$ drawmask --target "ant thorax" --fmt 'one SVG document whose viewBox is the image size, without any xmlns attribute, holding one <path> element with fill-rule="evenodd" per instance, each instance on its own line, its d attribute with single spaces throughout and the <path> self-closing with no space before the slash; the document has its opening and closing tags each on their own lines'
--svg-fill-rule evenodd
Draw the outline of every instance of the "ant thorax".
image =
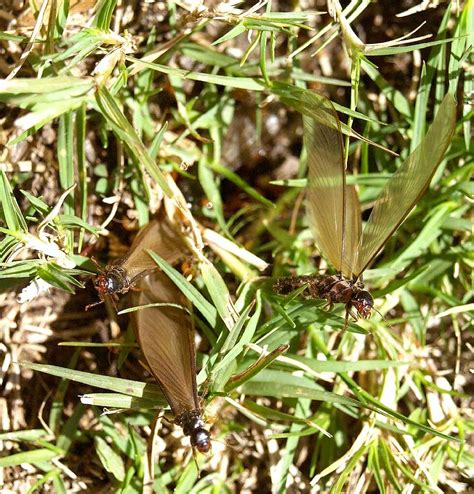
<svg viewBox="0 0 474 494">
<path fill-rule="evenodd" d="M 210 434 L 206 427 L 206 425 L 202 418 L 202 412 L 199 410 L 189 410 L 183 412 L 175 419 L 175 423 L 181 426 L 185 435 L 189 436 L 192 447 L 195 448 L 202 453 L 206 453 L 211 449 Z"/>
<path fill-rule="evenodd" d="M 293 277 L 283 278 L 278 279 L 273 286 L 275 292 L 282 295 L 286 295 L 293 291 L 306 285 L 306 287 L 301 294 L 302 297 L 310 299 L 324 299 L 336 303 L 348 303 L 353 296 L 355 292 L 362 288 L 361 284 L 342 277 L 339 275 L 305 275 Z"/>
<path fill-rule="evenodd" d="M 354 306 L 359 316 L 365 318 L 369 316 L 373 305 L 373 298 L 368 292 L 364 290 L 364 284 L 359 280 L 355 279 L 351 280 L 340 275 L 304 275 L 300 276 L 283 278 L 278 279 L 273 286 L 274 291 L 281 295 L 286 295 L 302 287 L 305 287 L 300 296 L 307 299 L 323 299 L 327 301 L 329 308 L 335 303 L 342 303 L 346 305 L 346 310 L 349 311 Z"/>
</svg>

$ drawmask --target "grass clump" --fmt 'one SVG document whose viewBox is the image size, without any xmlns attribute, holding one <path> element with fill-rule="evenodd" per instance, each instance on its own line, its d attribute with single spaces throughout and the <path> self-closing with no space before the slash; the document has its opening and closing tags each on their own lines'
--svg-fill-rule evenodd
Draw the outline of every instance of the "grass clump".
<svg viewBox="0 0 474 494">
<path fill-rule="evenodd" d="M 412 489 L 428 492 L 466 492 L 473 459 L 466 442 L 473 426 L 468 412 L 470 346 L 465 342 L 472 309 L 469 205 L 473 159 L 470 131 L 472 78 L 465 68 L 472 56 L 472 1 L 419 12 L 394 12 L 393 2 L 332 4 L 332 16 L 319 12 L 319 4 L 260 2 L 250 7 L 222 2 L 210 7 L 169 2 L 123 5 L 116 2 L 79 3 L 55 2 L 9 11 L 2 18 L 2 159 L 0 165 L 0 239 L 3 377 L 2 484 L 7 490 L 64 492 L 104 489 L 127 492 L 241 492 L 396 492 Z M 343 307 L 327 312 L 322 303 L 277 295 L 271 289 L 273 277 L 314 272 L 328 266 L 315 249 L 301 203 L 307 170 L 300 115 L 314 116 L 315 89 L 331 98 L 342 119 L 352 183 L 357 185 L 365 217 L 384 184 L 421 140 L 447 90 L 459 99 L 455 137 L 428 190 L 364 278 L 382 315 L 344 327 Z M 193 304 L 198 344 L 198 385 L 214 439 L 212 455 L 197 457 L 199 472 L 180 430 L 155 415 L 166 403 L 157 385 L 146 379 L 126 316 L 106 306 L 87 313 L 83 308 L 96 300 L 89 278 L 96 271 L 91 256 L 105 263 L 126 254 L 134 234 L 164 204 L 192 238 L 192 254 L 182 266 L 172 266 L 156 255 L 155 260 Z M 430 20 L 407 40 L 399 40 L 430 16 Z M 392 22 L 392 13 L 404 14 L 399 23 Z"/>
</svg>

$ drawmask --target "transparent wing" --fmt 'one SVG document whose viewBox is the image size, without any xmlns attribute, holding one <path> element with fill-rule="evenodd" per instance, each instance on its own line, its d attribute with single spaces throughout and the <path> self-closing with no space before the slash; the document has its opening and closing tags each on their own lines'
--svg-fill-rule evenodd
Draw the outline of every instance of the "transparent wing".
<svg viewBox="0 0 474 494">
<path fill-rule="evenodd" d="M 306 147 L 308 164 L 308 182 L 306 192 L 306 204 L 307 214 L 315 242 L 320 251 L 334 266 L 338 271 L 342 271 L 342 262 L 345 197 L 344 199 L 345 173 L 343 155 L 342 135 L 340 131 L 340 123 L 336 113 L 329 100 L 324 99 L 318 109 L 319 121 L 309 117 L 303 116 L 304 134 L 304 142 Z"/>
<path fill-rule="evenodd" d="M 159 384 L 175 416 L 179 416 L 182 412 L 199 409 L 196 385 L 196 375 L 194 331 L 191 315 L 185 310 L 175 307 L 161 306 L 141 309 L 131 313 L 132 321 L 137 339 L 144 357 L 153 375 Z M 137 291 L 132 292 L 132 302 L 134 306 L 156 303 L 173 303 L 187 308 L 187 300 L 173 282 L 163 272 L 157 271 L 139 280 L 137 284 Z"/>
<path fill-rule="evenodd" d="M 152 221 L 139 232 L 131 246 L 129 254 L 123 259 L 118 262 L 126 271 L 129 277 L 133 279 L 148 270 L 153 270 L 157 268 L 156 264 L 146 252 L 149 249 L 155 251 L 158 255 L 166 260 L 171 264 L 175 263 L 186 254 L 187 249 L 181 237 L 177 231 L 169 221 L 164 213 L 160 213 L 158 217 Z"/>
<path fill-rule="evenodd" d="M 359 255 L 355 268 L 354 274 L 358 276 L 365 270 L 389 238 L 403 221 L 425 191 L 428 186 L 435 171 L 448 147 L 455 129 L 456 119 L 456 103 L 454 98 L 451 94 L 447 94 L 441 104 L 437 114 L 425 137 L 398 170 L 386 184 L 375 204 L 370 216 L 363 230 L 358 251 Z"/>
<path fill-rule="evenodd" d="M 352 278 L 355 264 L 357 257 L 357 251 L 361 235 L 361 212 L 359 200 L 355 186 L 346 185 L 345 206 L 345 230 L 342 269 L 342 274 L 348 278 Z"/>
</svg>

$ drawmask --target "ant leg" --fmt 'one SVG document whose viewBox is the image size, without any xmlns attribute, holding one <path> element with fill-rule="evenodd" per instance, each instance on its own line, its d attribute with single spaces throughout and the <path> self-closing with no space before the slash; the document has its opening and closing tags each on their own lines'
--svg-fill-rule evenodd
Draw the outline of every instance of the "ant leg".
<svg viewBox="0 0 474 494">
<path fill-rule="evenodd" d="M 200 395 L 200 404 L 202 404 L 207 396 L 209 392 L 210 382 L 208 377 L 204 382 L 202 386 L 202 389 Z"/>
<path fill-rule="evenodd" d="M 140 292 L 141 292 L 145 289 L 136 286 L 134 282 L 133 284 L 132 284 L 128 287 L 127 291 Z M 124 291 L 123 293 L 125 293 Z"/>
<path fill-rule="evenodd" d="M 192 446 L 192 453 L 195 465 L 196 465 L 197 473 L 197 478 L 199 479 L 201 476 L 201 472 L 197 458 L 197 457 L 194 446 L 193 448 Z"/>
<path fill-rule="evenodd" d="M 91 304 L 86 305 L 85 307 L 85 311 L 89 311 L 90 309 L 103 303 L 104 303 L 104 300 L 100 300 Z"/>
<path fill-rule="evenodd" d="M 351 315 L 350 306 L 348 308 L 347 304 L 346 307 L 345 319 L 343 331 L 345 332 L 348 326 L 349 322 L 349 315 Z"/>
<path fill-rule="evenodd" d="M 117 304 L 119 300 L 119 299 L 118 295 L 114 293 L 110 298 L 110 300 L 116 312 L 118 312 L 118 308 Z"/>
<path fill-rule="evenodd" d="M 359 318 L 358 315 L 351 310 L 349 312 L 352 317 L 355 323 L 356 322 L 360 319 Z"/>
<path fill-rule="evenodd" d="M 175 424 L 175 421 L 171 419 L 170 419 L 163 414 L 160 418 L 168 424 L 173 425 Z"/>
<path fill-rule="evenodd" d="M 329 312 L 331 311 L 334 305 L 334 303 L 331 298 L 329 294 L 326 300 L 326 304 L 322 307 L 322 310 L 325 310 Z"/>
<path fill-rule="evenodd" d="M 344 336 L 347 330 L 349 322 L 349 316 L 351 315 L 354 317 L 351 311 L 351 306 L 350 302 L 345 306 L 346 308 L 345 319 L 343 328 L 340 337 L 342 342 L 342 339 Z"/>
<path fill-rule="evenodd" d="M 346 304 L 346 309 L 345 318 L 344 331 L 346 330 L 349 323 L 349 317 L 351 316 L 354 322 L 357 322 L 359 318 L 358 319 L 357 313 L 356 313 L 352 310 L 353 308 L 352 304 L 350 302 Z"/>
</svg>

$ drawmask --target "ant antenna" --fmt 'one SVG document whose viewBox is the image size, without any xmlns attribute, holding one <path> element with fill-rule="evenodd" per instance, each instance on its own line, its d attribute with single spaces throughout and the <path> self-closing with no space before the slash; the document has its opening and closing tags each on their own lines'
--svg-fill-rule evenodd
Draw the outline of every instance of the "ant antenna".
<svg viewBox="0 0 474 494">
<path fill-rule="evenodd" d="M 95 266 L 97 267 L 99 272 L 102 273 L 104 271 L 103 268 L 103 267 L 97 260 L 94 256 L 91 256 L 90 259 Z"/>
<path fill-rule="evenodd" d="M 374 307 L 372 307 L 372 311 L 373 309 L 382 319 L 387 325 L 387 327 L 391 328 L 392 326 L 392 325 L 388 323 L 387 319 L 383 316 L 381 312 L 379 311 Z"/>
</svg>

